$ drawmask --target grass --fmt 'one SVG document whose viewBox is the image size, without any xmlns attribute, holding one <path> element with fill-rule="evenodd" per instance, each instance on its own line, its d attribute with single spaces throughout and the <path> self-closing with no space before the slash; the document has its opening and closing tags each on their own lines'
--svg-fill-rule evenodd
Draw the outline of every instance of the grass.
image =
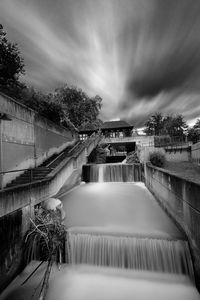
<svg viewBox="0 0 200 300">
<path fill-rule="evenodd" d="M 166 162 L 164 168 L 172 172 L 185 179 L 187 179 L 196 183 L 200 184 L 200 166 L 191 162 L 184 161 L 186 162 Z"/>
</svg>

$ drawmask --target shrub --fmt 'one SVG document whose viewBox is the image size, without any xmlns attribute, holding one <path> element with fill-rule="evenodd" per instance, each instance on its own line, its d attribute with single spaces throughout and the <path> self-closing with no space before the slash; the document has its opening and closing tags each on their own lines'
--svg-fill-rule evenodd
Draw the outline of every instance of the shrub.
<svg viewBox="0 0 200 300">
<path fill-rule="evenodd" d="M 149 159 L 149 160 L 152 164 L 153 165 L 159 167 L 163 167 L 165 163 L 165 155 L 159 152 L 152 152 L 151 154 L 150 152 Z"/>
<path fill-rule="evenodd" d="M 126 159 L 126 163 L 140 163 L 137 153 L 134 151 L 129 153 L 128 154 Z"/>
<path fill-rule="evenodd" d="M 104 147 L 104 150 L 101 146 L 97 146 L 91 153 L 89 157 L 88 158 L 88 163 L 98 163 L 96 164 L 102 163 L 106 163 L 106 159 L 107 153 L 105 149 Z"/>
</svg>

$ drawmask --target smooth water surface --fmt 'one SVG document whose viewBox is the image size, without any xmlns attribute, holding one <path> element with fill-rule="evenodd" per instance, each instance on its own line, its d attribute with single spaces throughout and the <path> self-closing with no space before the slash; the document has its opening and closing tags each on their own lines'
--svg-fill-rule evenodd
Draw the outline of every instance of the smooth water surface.
<svg viewBox="0 0 200 300">
<path fill-rule="evenodd" d="M 122 235 L 132 235 L 160 237 L 175 239 L 184 239 L 183 235 L 172 221 L 158 204 L 152 195 L 147 189 L 143 183 L 91 183 L 87 184 L 84 184 L 61 197 L 63 203 L 63 207 L 66 213 L 66 217 L 65 221 L 67 228 L 81 232 L 93 232 Z"/>
<path fill-rule="evenodd" d="M 199 300 L 200 298 L 196 289 L 186 276 L 181 276 L 150 272 L 142 272 L 111 268 L 77 265 L 73 267 L 66 265 L 62 265 L 60 272 L 56 266 L 53 267 L 49 284 L 49 289 L 46 298 L 48 300 L 134 300 L 147 300 L 151 299 L 158 300 L 167 300 L 171 299 L 182 300 Z M 38 300 L 38 287 L 44 273 L 44 266 L 37 271 L 29 281 L 25 285 L 21 286 L 21 284 L 34 269 L 38 264 L 38 262 L 32 262 L 12 283 L 9 288 L 0 296 L 0 300 Z"/>
</svg>

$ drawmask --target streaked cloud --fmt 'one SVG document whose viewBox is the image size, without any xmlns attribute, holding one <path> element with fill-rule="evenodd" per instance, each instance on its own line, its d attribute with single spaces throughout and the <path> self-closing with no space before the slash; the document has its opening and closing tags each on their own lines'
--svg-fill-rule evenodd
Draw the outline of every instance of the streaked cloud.
<svg viewBox="0 0 200 300">
<path fill-rule="evenodd" d="M 125 118 L 139 126 L 143 124 L 145 118 L 156 111 L 160 111 L 164 114 L 171 113 L 181 113 L 190 121 L 200 116 L 200 102 L 199 98 L 200 76 L 200 3 L 194 0 L 73 0 L 1 0 L 0 5 L 0 21 L 4 26 L 8 34 L 9 39 L 18 43 L 26 65 L 26 74 L 23 80 L 46 92 L 51 91 L 67 82 L 80 87 L 91 95 L 100 94 L 103 98 L 102 119 Z"/>
</svg>

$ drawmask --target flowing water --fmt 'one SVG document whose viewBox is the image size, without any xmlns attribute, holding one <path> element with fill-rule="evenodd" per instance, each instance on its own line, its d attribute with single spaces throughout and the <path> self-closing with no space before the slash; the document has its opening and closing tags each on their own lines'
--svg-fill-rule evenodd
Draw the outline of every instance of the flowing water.
<svg viewBox="0 0 200 300">
<path fill-rule="evenodd" d="M 102 235 L 86 234 L 70 232 L 68 235 L 68 248 L 69 262 L 72 264 L 87 264 L 101 266 L 107 266 L 140 270 L 154 271 L 178 274 L 186 274 L 193 278 L 193 272 L 188 245 L 186 241 L 176 240 L 178 241 L 160 239 L 129 237 L 122 237 L 106 235 Z"/>
<path fill-rule="evenodd" d="M 83 185 L 79 188 L 68 194 L 62 198 L 63 203 L 66 214 L 66 224 L 69 228 L 67 242 L 67 260 L 72 264 L 80 264 L 80 263 L 93 265 L 162 272 L 178 274 L 186 274 L 193 278 L 193 271 L 189 248 L 185 237 L 161 208 L 150 193 L 146 188 L 143 183 L 93 183 Z"/>
<path fill-rule="evenodd" d="M 111 164 L 104 164 L 88 165 L 90 175 L 89 176 L 89 181 L 92 182 L 129 182 L 140 181 L 141 179 L 141 175 L 140 166 L 139 164 L 133 165 L 135 164 L 126 164 L 115 163 Z"/>
<path fill-rule="evenodd" d="M 118 166 L 107 166 L 93 167 L 93 176 L 98 176 L 98 183 L 83 184 L 79 187 L 61 197 L 66 215 L 66 225 L 68 229 L 66 248 L 66 257 L 68 264 L 62 266 L 61 271 L 54 267 L 52 273 L 47 296 L 47 300 L 87 300 L 146 300 L 151 298 L 162 300 L 174 299 L 181 300 L 196 300 L 200 298 L 193 281 L 193 268 L 188 243 L 185 236 L 162 209 L 143 183 L 125 182 L 125 178 L 130 178 L 132 170 L 128 168 L 124 169 Z M 35 273 L 31 281 L 25 286 L 19 287 L 21 282 L 25 279 L 30 272 L 25 270 L 12 284 L 9 291 L 0 299 L 12 300 L 17 299 L 21 300 L 38 299 L 31 296 L 38 286 L 44 267 Z M 112 179 L 114 182 L 104 183 Z"/>
</svg>

